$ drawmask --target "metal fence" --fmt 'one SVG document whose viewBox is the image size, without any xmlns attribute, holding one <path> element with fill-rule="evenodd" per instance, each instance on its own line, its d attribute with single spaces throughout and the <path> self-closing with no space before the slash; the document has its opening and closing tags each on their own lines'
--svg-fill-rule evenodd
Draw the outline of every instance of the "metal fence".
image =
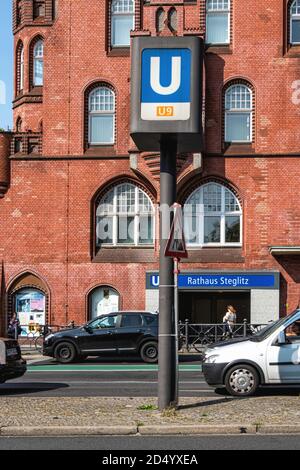
<svg viewBox="0 0 300 470">
<path fill-rule="evenodd" d="M 21 332 L 20 334 L 17 333 L 17 329 L 15 329 L 15 338 L 18 339 L 21 349 L 26 350 L 41 350 L 43 346 L 44 339 L 47 335 L 51 333 L 55 333 L 63 329 L 70 329 L 76 327 L 75 322 L 71 321 L 67 326 L 61 325 L 43 325 L 35 324 L 23 325 L 19 325 Z"/>
<path fill-rule="evenodd" d="M 266 325 L 264 324 L 251 324 L 244 320 L 243 323 L 235 324 L 231 331 L 223 324 L 194 324 L 187 320 L 184 322 L 180 322 L 178 328 L 178 332 L 181 350 L 187 352 L 203 352 L 207 346 L 218 341 L 226 340 L 229 338 L 244 337 L 253 335 Z M 71 321 L 67 326 L 61 325 L 21 325 L 22 330 L 21 334 L 17 335 L 20 345 L 22 349 L 37 350 L 42 349 L 44 339 L 47 334 L 57 332 L 63 329 L 74 328 L 78 325 Z"/>
<path fill-rule="evenodd" d="M 187 320 L 184 322 L 179 322 L 179 334 L 181 346 L 181 349 L 188 352 L 194 350 L 202 353 L 208 345 L 220 341 L 224 341 L 233 338 L 251 336 L 267 325 L 263 324 L 251 324 L 244 320 L 243 323 L 235 324 L 234 326 L 230 327 L 222 323 L 214 324 L 192 324 Z"/>
</svg>

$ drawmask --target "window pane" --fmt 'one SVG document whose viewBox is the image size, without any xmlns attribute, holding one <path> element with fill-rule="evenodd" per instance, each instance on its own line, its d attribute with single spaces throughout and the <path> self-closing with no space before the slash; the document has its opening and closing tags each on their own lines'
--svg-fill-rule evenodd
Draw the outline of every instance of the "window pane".
<svg viewBox="0 0 300 470">
<path fill-rule="evenodd" d="M 102 329 L 104 328 L 105 329 L 115 328 L 116 327 L 117 319 L 118 318 L 117 315 L 115 316 L 111 316 L 98 319 L 90 323 L 89 322 L 89 327 L 93 329 L 93 330 Z"/>
<path fill-rule="evenodd" d="M 115 104 L 114 95 L 113 91 L 108 88 L 104 87 L 102 87 L 95 90 L 90 94 L 89 105 L 89 110 L 92 111 L 109 111 L 114 112 Z"/>
<path fill-rule="evenodd" d="M 34 64 L 34 85 L 37 86 L 42 86 L 43 84 L 43 60 L 39 59 L 35 59 Z"/>
<path fill-rule="evenodd" d="M 252 101 L 251 92 L 249 88 L 243 85 L 236 85 L 229 88 L 226 93 L 226 101 L 225 105 L 227 110 L 252 110 Z"/>
<path fill-rule="evenodd" d="M 211 183 L 204 186 L 203 191 L 204 208 L 205 212 L 220 212 L 222 207 L 222 189 L 220 185 Z"/>
<path fill-rule="evenodd" d="M 139 211 L 142 213 L 153 213 L 151 201 L 149 197 L 141 190 L 139 188 Z"/>
<path fill-rule="evenodd" d="M 236 197 L 235 195 L 228 190 L 226 188 L 225 193 L 225 211 L 228 212 L 235 212 L 240 210 L 237 198 Z"/>
<path fill-rule="evenodd" d="M 292 43 L 300 43 L 300 19 L 297 19 L 292 21 Z"/>
<path fill-rule="evenodd" d="M 230 217 L 226 217 L 226 228 L 225 241 L 228 243 L 239 243 L 240 241 L 240 217 L 238 216 L 228 216 Z"/>
<path fill-rule="evenodd" d="M 134 242 L 134 217 L 119 217 L 118 220 L 118 243 L 121 244 L 133 244 Z"/>
<path fill-rule="evenodd" d="M 98 144 L 106 143 L 109 144 L 114 144 L 114 120 L 113 116 L 109 115 L 91 115 L 91 143 Z"/>
<path fill-rule="evenodd" d="M 112 244 L 113 240 L 113 218 L 104 216 L 102 217 L 97 217 L 96 225 L 97 243 L 98 245 L 103 243 Z"/>
<path fill-rule="evenodd" d="M 198 234 L 197 227 L 198 216 L 196 214 L 192 214 L 189 210 L 185 215 L 184 220 L 184 232 L 186 240 L 188 244 L 197 243 Z"/>
<path fill-rule="evenodd" d="M 153 242 L 153 219 L 151 215 L 147 215 L 149 216 L 140 216 L 139 219 L 139 244 L 152 244 Z"/>
<path fill-rule="evenodd" d="M 250 125 L 251 113 L 233 113 L 231 114 L 227 113 L 226 118 L 226 141 L 229 142 L 241 141 L 244 142 L 251 142 L 250 129 Z"/>
<path fill-rule="evenodd" d="M 130 32 L 133 28 L 133 15 L 121 15 L 119 16 L 113 16 L 112 21 L 112 46 L 130 46 Z"/>
<path fill-rule="evenodd" d="M 142 325 L 142 319 L 141 315 L 135 314 L 130 314 L 126 315 L 122 315 L 121 327 L 125 328 L 132 327 L 141 327 Z"/>
<path fill-rule="evenodd" d="M 117 211 L 122 214 L 131 213 L 131 214 L 135 213 L 135 197 L 136 195 L 135 186 L 128 184 L 123 184 L 117 187 L 117 200 L 118 202 L 117 207 Z"/>
<path fill-rule="evenodd" d="M 207 243 L 220 243 L 220 217 L 204 217 L 204 242 Z"/>
<path fill-rule="evenodd" d="M 213 44 L 224 44 L 229 43 L 228 16 L 227 12 L 226 14 L 207 14 L 207 23 L 206 42 Z"/>
</svg>

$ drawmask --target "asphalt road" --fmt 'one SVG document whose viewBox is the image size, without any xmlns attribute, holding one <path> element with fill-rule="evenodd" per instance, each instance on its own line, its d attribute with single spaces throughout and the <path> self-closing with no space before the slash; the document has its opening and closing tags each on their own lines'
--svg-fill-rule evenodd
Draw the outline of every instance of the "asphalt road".
<svg viewBox="0 0 300 470">
<path fill-rule="evenodd" d="M 78 437 L 66 438 L 62 437 L 56 438 L 49 437 L 25 438 L 14 437 L 8 438 L 4 437 L 0 437 L 0 450 L 90 450 L 96 451 L 107 450 L 121 450 L 127 451 L 138 450 L 173 451 L 180 455 L 182 450 L 300 450 L 300 442 L 299 435 L 273 435 L 235 436 L 174 436 L 142 437 L 113 436 L 107 437 Z M 89 458 L 90 463 L 94 461 L 101 462 L 101 458 L 99 454 L 99 459 L 92 454 Z M 107 451 L 104 455 L 110 455 Z"/>
<path fill-rule="evenodd" d="M 0 396 L 13 396 L 76 397 L 114 396 L 119 397 L 157 397 L 157 365 L 147 365 L 130 357 L 127 361 L 119 362 L 115 359 L 105 361 L 97 359 L 92 359 L 68 366 L 57 365 L 54 361 L 42 361 L 29 365 L 27 373 L 21 378 L 0 385 Z M 179 397 L 215 397 L 226 394 L 225 389 L 215 390 L 207 385 L 201 371 L 201 364 L 197 357 L 186 358 L 180 362 L 179 383 Z M 264 395 L 278 394 L 283 395 L 299 395 L 300 387 L 289 388 L 263 389 L 259 392 Z"/>
</svg>

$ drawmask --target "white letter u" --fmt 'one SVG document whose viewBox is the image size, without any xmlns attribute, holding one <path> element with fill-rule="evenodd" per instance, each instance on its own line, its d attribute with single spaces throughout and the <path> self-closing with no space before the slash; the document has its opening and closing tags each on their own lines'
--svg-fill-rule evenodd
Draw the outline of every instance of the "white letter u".
<svg viewBox="0 0 300 470">
<path fill-rule="evenodd" d="M 162 86 L 160 82 L 160 57 L 151 57 L 151 86 L 154 91 L 158 94 L 163 95 L 170 95 L 178 91 L 180 87 L 181 81 L 181 57 L 172 57 L 172 75 L 171 82 L 169 86 Z"/>
</svg>

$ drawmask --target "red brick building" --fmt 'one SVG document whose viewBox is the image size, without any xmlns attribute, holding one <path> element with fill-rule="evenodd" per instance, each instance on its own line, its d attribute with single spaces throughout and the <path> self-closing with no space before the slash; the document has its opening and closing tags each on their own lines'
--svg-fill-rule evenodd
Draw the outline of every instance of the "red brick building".
<svg viewBox="0 0 300 470">
<path fill-rule="evenodd" d="M 139 154 L 130 137 L 130 35 L 157 36 L 200 36 L 205 42 L 205 63 L 203 115 L 205 147 L 201 155 L 178 155 L 178 201 L 193 208 L 185 223 L 194 232 L 189 235 L 189 258 L 182 266 L 182 273 L 191 272 L 199 278 L 192 290 L 185 286 L 180 293 L 180 316 L 198 322 L 219 322 L 227 302 L 236 305 L 241 319 L 245 317 L 255 322 L 263 322 L 285 314 L 298 305 L 300 294 L 300 213 L 299 205 L 300 155 L 300 1 L 274 0 L 56 0 L 14 0 L 15 87 L 13 132 L 0 134 L 0 204 L 1 318 L 2 328 L 13 309 L 19 313 L 22 323 L 46 322 L 66 325 L 71 319 L 80 322 L 112 309 L 154 309 L 158 307 L 157 278 L 158 263 L 157 234 L 157 205 L 159 201 L 159 154 Z M 106 238 L 98 231 L 101 225 L 105 227 Z"/>
</svg>

